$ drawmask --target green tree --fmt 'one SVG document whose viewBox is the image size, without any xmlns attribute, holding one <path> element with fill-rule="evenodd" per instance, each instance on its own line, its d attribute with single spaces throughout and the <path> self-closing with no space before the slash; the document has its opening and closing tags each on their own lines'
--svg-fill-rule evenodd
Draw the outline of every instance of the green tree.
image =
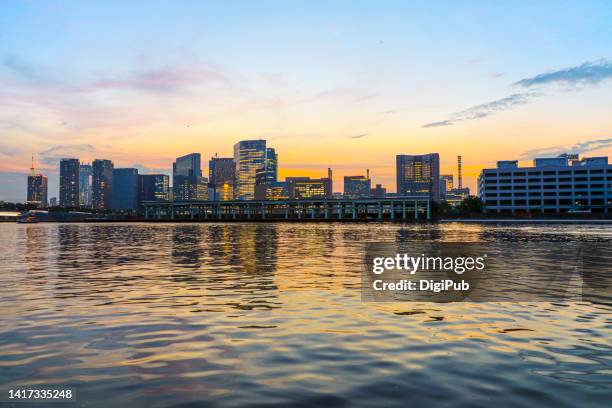
<svg viewBox="0 0 612 408">
<path fill-rule="evenodd" d="M 461 202 L 459 206 L 459 210 L 462 215 L 479 214 L 483 212 L 483 205 L 482 201 L 479 197 L 471 196 L 466 198 Z"/>
</svg>

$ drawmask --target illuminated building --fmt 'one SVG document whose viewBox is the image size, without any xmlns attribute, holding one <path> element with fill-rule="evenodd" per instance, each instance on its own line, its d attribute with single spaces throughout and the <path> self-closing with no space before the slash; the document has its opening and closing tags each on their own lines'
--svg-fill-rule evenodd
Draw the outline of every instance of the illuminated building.
<svg viewBox="0 0 612 408">
<path fill-rule="evenodd" d="M 169 201 L 169 176 L 161 174 L 148 174 L 146 175 L 138 175 L 138 185 L 139 195 L 138 200 L 139 202 L 146 201 Z"/>
<path fill-rule="evenodd" d="M 333 186 L 332 181 L 332 174 L 331 169 L 328 169 L 328 178 L 312 179 L 309 177 L 287 177 L 286 181 L 288 184 L 288 191 L 291 199 L 300 199 L 323 198 L 331 199 L 333 194 L 332 190 Z"/>
<path fill-rule="evenodd" d="M 277 182 L 278 162 L 278 156 L 273 148 L 266 148 L 266 154 L 265 165 L 256 171 L 255 199 L 265 199 L 269 194 L 267 187 Z"/>
<path fill-rule="evenodd" d="M 92 166 L 89 164 L 81 164 L 79 174 L 79 203 L 81 207 L 91 207 L 92 203 Z"/>
<path fill-rule="evenodd" d="M 80 164 L 78 159 L 70 158 L 60 159 L 59 200 L 59 205 L 63 207 L 79 207 L 79 182 Z"/>
<path fill-rule="evenodd" d="M 97 159 L 92 162 L 92 208 L 97 209 L 111 209 L 113 204 L 113 170 L 114 166 L 111 160 Z"/>
<path fill-rule="evenodd" d="M 449 193 L 454 187 L 454 179 L 452 174 L 446 174 L 444 175 L 440 175 L 440 197 L 441 199 L 445 199 L 447 193 Z"/>
<path fill-rule="evenodd" d="M 48 178 L 41 173 L 36 174 L 34 166 L 34 160 L 32 156 L 32 164 L 30 169 L 30 173 L 27 180 L 27 203 L 35 205 L 39 207 L 47 207 Z"/>
<path fill-rule="evenodd" d="M 173 165 L 173 196 L 174 201 L 208 200 L 208 180 L 202 176 L 201 167 L 201 157 L 199 153 L 193 153 L 177 158 Z"/>
<path fill-rule="evenodd" d="M 289 190 L 289 182 L 287 181 L 282 182 L 278 181 L 274 181 L 268 183 L 256 185 L 256 191 L 255 195 L 257 200 L 286 200 L 291 198 Z"/>
<path fill-rule="evenodd" d="M 209 185 L 213 190 L 214 197 L 211 193 L 210 199 L 218 201 L 227 201 L 233 199 L 233 194 L 235 178 L 235 164 L 233 158 L 226 158 L 212 157 L 209 162 Z"/>
<path fill-rule="evenodd" d="M 240 200 L 251 200 L 255 198 L 255 190 L 257 171 L 265 167 L 266 163 L 266 154 L 267 152 L 265 140 L 247 140 L 238 142 L 234 146 L 235 177 L 234 194 L 234 198 Z"/>
<path fill-rule="evenodd" d="M 434 153 L 422 155 L 396 155 L 397 196 L 429 195 L 432 200 L 438 201 L 440 197 L 439 164 L 439 154 Z"/>
<path fill-rule="evenodd" d="M 112 208 L 118 210 L 134 211 L 138 210 L 138 181 L 139 179 L 138 170 L 134 168 L 115 168 L 113 171 L 112 198 Z"/>
</svg>

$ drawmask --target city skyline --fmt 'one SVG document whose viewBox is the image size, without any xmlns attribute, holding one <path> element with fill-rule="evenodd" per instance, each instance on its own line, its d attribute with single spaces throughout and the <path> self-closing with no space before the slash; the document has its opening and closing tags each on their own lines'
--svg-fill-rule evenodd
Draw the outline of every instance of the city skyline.
<svg viewBox="0 0 612 408">
<path fill-rule="evenodd" d="M 439 152 L 441 174 L 456 174 L 456 154 L 463 155 L 463 183 L 475 192 L 477 173 L 501 160 L 518 158 L 523 165 L 536 156 L 554 156 L 564 151 L 590 156 L 612 156 L 612 126 L 608 108 L 612 103 L 612 31 L 608 22 L 612 19 L 610 4 L 593 2 L 589 8 L 570 3 L 558 8 L 552 3 L 475 4 L 383 2 L 379 4 L 336 2 L 329 4 L 315 2 L 293 6 L 279 1 L 240 5 L 241 14 L 213 2 L 190 3 L 181 8 L 161 3 L 48 4 L 6 1 L 0 19 L 1 33 L 10 40 L 0 51 L 0 201 L 23 201 L 31 153 L 36 156 L 37 169 L 48 176 L 49 192 L 58 191 L 58 160 L 63 157 L 79 157 L 83 163 L 99 158 L 111 159 L 117 167 L 137 168 L 143 173 L 170 173 L 172 160 L 188 152 L 199 152 L 204 157 L 231 157 L 234 140 L 265 139 L 283 156 L 278 178 L 303 175 L 317 178 L 332 166 L 336 184 L 340 186 L 344 177 L 371 170 L 373 182 L 395 192 L 394 156 Z"/>
</svg>

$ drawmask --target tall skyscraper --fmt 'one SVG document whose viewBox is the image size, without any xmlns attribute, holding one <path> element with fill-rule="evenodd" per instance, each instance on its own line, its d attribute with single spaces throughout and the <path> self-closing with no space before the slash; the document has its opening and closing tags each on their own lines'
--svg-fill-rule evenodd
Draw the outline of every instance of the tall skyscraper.
<svg viewBox="0 0 612 408">
<path fill-rule="evenodd" d="M 108 160 L 98 159 L 92 162 L 92 207 L 95 209 L 112 209 L 113 201 L 113 170 L 114 166 L 112 161 Z"/>
<path fill-rule="evenodd" d="M 423 155 L 396 155 L 397 196 L 424 195 L 429 195 L 432 200 L 439 201 L 440 196 L 439 165 L 439 153 L 432 153 Z"/>
<path fill-rule="evenodd" d="M 236 181 L 234 191 L 235 198 L 241 200 L 251 200 L 255 198 L 255 190 L 257 171 L 265 167 L 266 163 L 266 154 L 267 152 L 265 140 L 249 140 L 237 142 L 234 146 L 234 157 L 236 172 L 235 170 Z"/>
<path fill-rule="evenodd" d="M 59 205 L 62 207 L 79 207 L 79 181 L 80 165 L 78 159 L 70 158 L 65 158 L 60 160 L 60 166 Z"/>
<path fill-rule="evenodd" d="M 112 204 L 112 208 L 117 210 L 132 211 L 137 211 L 139 206 L 138 201 L 138 181 L 139 179 L 138 170 L 134 168 L 114 168 L 113 171 Z"/>
<path fill-rule="evenodd" d="M 214 191 L 214 197 L 209 197 L 210 200 L 225 201 L 233 199 L 233 195 L 235 176 L 235 164 L 233 158 L 226 158 L 212 157 L 209 162 L 209 184 Z"/>
<path fill-rule="evenodd" d="M 47 207 L 47 195 L 48 181 L 47 177 L 40 173 L 36 174 L 34 166 L 34 159 L 32 156 L 32 164 L 30 169 L 30 173 L 28 177 L 27 184 L 27 203 L 36 205 L 38 207 Z"/>
<path fill-rule="evenodd" d="M 143 201 L 169 201 L 169 176 L 161 174 L 147 174 L 138 176 L 139 182 L 139 196 L 138 200 L 140 204 Z"/>
<path fill-rule="evenodd" d="M 265 199 L 269 194 L 267 191 L 269 186 L 270 186 L 277 182 L 278 172 L 278 156 L 273 148 L 266 148 L 266 157 L 264 166 L 256 171 L 256 176 L 255 195 L 255 199 Z"/>
<path fill-rule="evenodd" d="M 91 208 L 92 192 L 92 166 L 89 164 L 80 164 L 79 183 L 79 202 L 81 207 Z"/>
<path fill-rule="evenodd" d="M 367 176 L 359 175 L 361 176 L 344 176 L 344 198 L 365 198 L 370 197 L 371 189 L 371 181 L 369 177 L 369 170 Z"/>
<path fill-rule="evenodd" d="M 199 153 L 193 153 L 177 158 L 173 164 L 173 195 L 175 201 L 205 200 L 208 198 L 208 180 L 202 177 L 201 166 L 201 157 Z"/>
</svg>

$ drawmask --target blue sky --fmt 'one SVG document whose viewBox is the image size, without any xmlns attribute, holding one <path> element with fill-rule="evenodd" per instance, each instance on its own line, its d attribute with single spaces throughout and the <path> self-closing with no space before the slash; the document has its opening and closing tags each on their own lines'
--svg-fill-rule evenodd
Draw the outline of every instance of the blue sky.
<svg viewBox="0 0 612 408">
<path fill-rule="evenodd" d="M 528 151 L 556 151 L 590 141 L 611 139 L 612 73 L 612 3 L 603 1 L 572 2 L 468 1 L 462 2 L 318 1 L 248 1 L 82 2 L 4 1 L 0 3 L 0 95 L 0 200 L 22 200 L 25 195 L 24 178 L 33 152 L 43 171 L 51 176 L 50 196 L 56 195 L 57 158 L 67 156 L 113 159 L 118 166 L 139 166 L 142 170 L 169 171 L 173 157 L 196 150 L 207 157 L 216 152 L 229 155 L 236 140 L 264 137 L 278 149 L 284 174 L 319 174 L 332 165 L 338 177 L 371 168 L 374 180 L 394 189 L 394 154 L 441 152 L 443 171 L 453 171 L 455 154 L 463 154 L 469 183 L 473 186 L 478 169 L 502 159 L 523 158 Z M 598 143 L 594 154 L 609 154 L 609 144 Z"/>
</svg>

